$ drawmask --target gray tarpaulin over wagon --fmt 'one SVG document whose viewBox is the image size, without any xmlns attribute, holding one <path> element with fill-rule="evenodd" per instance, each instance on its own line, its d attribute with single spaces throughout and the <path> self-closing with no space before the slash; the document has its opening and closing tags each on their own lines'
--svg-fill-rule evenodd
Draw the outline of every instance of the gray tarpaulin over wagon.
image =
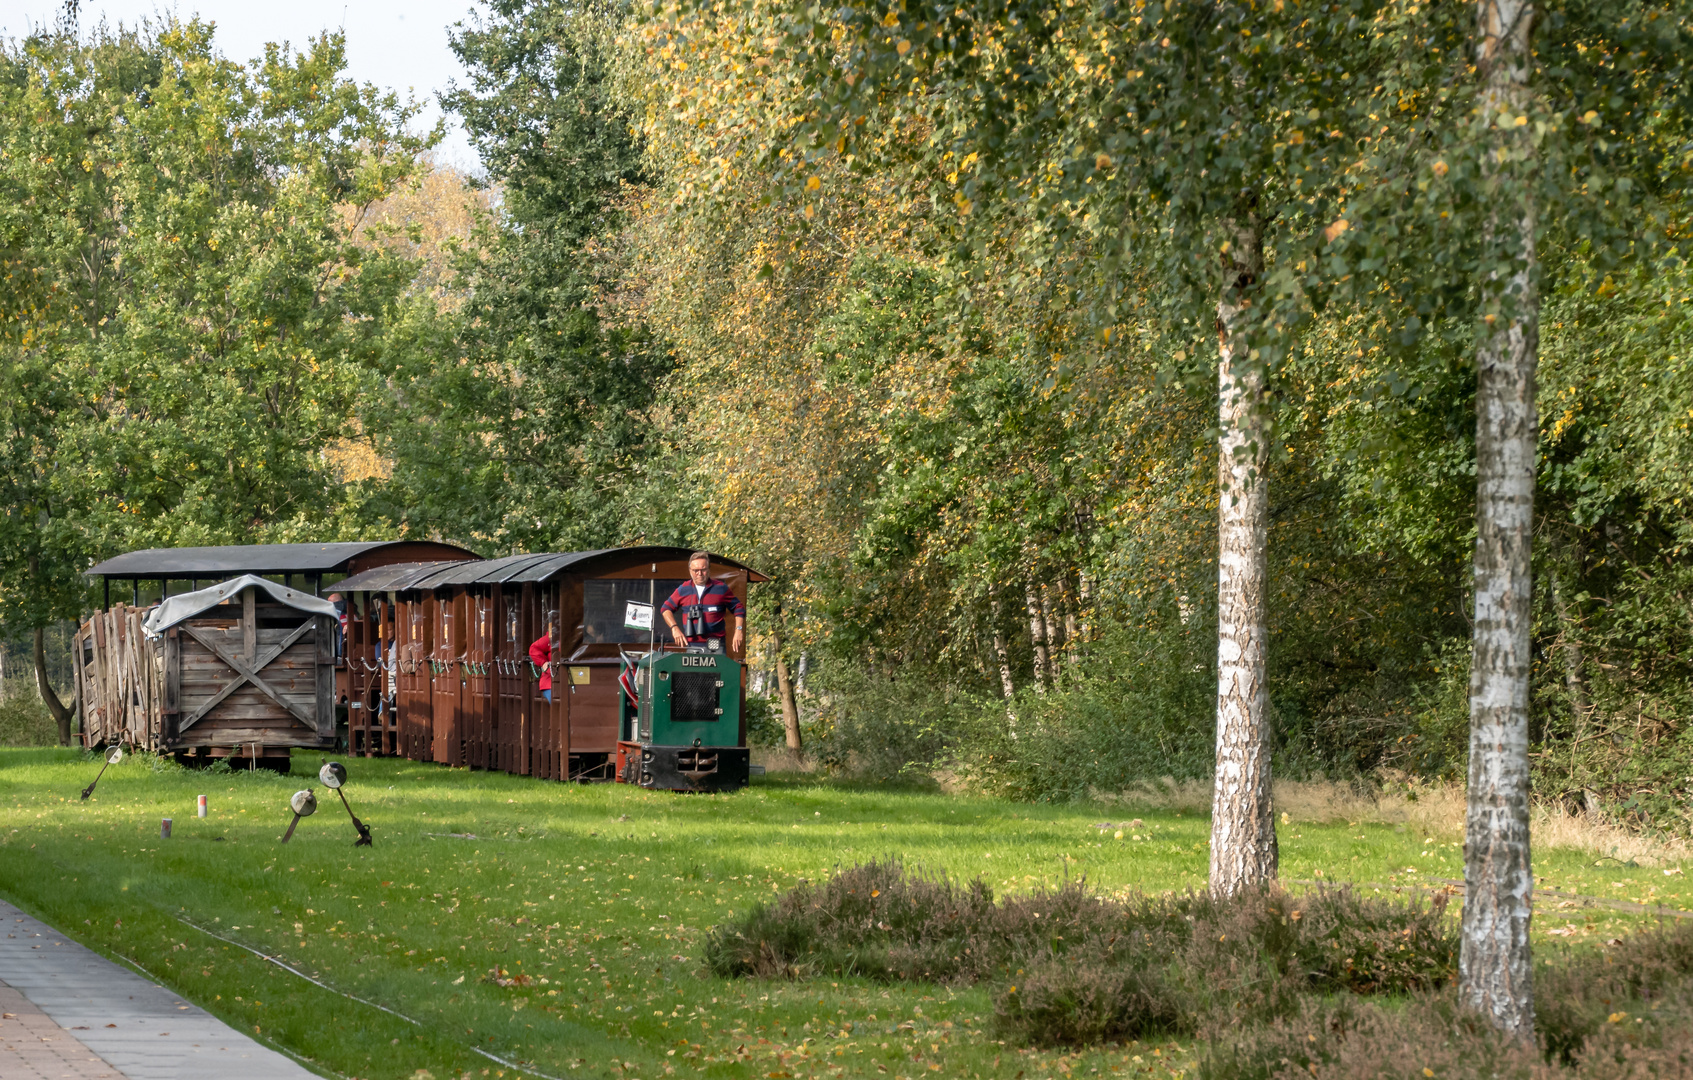
<svg viewBox="0 0 1693 1080">
<path fill-rule="evenodd" d="M 308 613 L 338 617 L 338 613 L 331 602 L 275 583 L 255 575 L 247 574 L 201 590 L 170 597 L 150 610 L 142 625 L 149 637 L 160 637 L 166 629 L 227 601 L 249 587 L 262 589 L 280 604 Z"/>
</svg>

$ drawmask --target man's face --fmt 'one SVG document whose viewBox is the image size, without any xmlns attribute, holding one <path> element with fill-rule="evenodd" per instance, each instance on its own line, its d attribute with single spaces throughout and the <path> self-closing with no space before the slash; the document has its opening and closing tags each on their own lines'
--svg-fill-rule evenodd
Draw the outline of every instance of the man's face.
<svg viewBox="0 0 1693 1080">
<path fill-rule="evenodd" d="M 690 564 L 689 570 L 692 582 L 697 586 L 704 586 L 708 583 L 709 565 L 706 561 L 697 561 Z"/>
</svg>

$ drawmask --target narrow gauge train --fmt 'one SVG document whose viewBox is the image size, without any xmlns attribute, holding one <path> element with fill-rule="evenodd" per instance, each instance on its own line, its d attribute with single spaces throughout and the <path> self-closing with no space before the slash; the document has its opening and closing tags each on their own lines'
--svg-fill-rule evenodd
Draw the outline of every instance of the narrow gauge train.
<svg viewBox="0 0 1693 1080">
<path fill-rule="evenodd" d="M 642 743 L 618 674 L 628 650 L 647 652 L 662 673 L 688 655 L 625 625 L 628 604 L 660 604 L 687 576 L 688 549 L 655 546 L 513 556 L 489 561 L 448 545 L 277 545 L 195 550 L 193 556 L 154 551 L 134 567 L 116 559 L 93 570 L 108 580 L 131 578 L 137 610 L 118 604 L 91 620 L 89 635 L 112 616 L 144 613 L 142 589 L 161 577 L 154 595 L 217 579 L 228 571 L 254 573 L 309 594 L 342 597 L 341 639 L 334 651 L 334 693 L 348 753 L 368 756 L 389 755 L 561 780 L 633 779 L 619 776 L 619 742 Z M 709 781 L 680 775 L 701 770 L 697 758 L 646 786 L 692 789 L 729 786 L 737 768 L 744 784 L 746 737 L 740 655 L 717 654 L 722 679 L 713 736 L 689 736 L 734 752 L 718 758 L 722 778 Z M 321 726 L 308 738 L 253 745 L 244 719 L 240 738 L 221 745 L 218 723 L 203 724 L 196 754 L 286 755 L 289 745 L 322 747 Z M 709 572 L 744 600 L 748 586 L 768 578 L 735 560 L 713 555 Z M 114 683 L 112 697 L 130 692 Z"/>
<path fill-rule="evenodd" d="M 349 598 L 345 678 L 349 753 L 386 754 L 561 780 L 617 780 L 617 746 L 625 733 L 625 692 L 619 678 L 623 656 L 631 649 L 666 655 L 681 652 L 655 639 L 654 631 L 626 626 L 629 604 L 657 606 L 687 577 L 688 548 L 646 546 L 583 552 L 521 555 L 483 561 L 384 567 L 340 581 L 334 588 Z M 768 578 L 735 560 L 713 555 L 709 573 L 744 600 L 748 586 Z M 743 693 L 737 678 L 733 703 L 725 708 L 721 743 L 745 749 Z"/>
</svg>

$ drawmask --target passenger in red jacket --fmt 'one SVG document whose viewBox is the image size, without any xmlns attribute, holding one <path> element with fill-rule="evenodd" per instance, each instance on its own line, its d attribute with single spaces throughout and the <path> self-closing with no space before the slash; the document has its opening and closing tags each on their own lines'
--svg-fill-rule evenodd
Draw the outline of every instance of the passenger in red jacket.
<svg viewBox="0 0 1693 1080">
<path fill-rule="evenodd" d="M 541 669 L 539 688 L 546 701 L 552 702 L 552 679 L 550 666 L 553 652 L 550 633 L 538 639 L 529 647 L 528 654 L 532 662 Z"/>
</svg>

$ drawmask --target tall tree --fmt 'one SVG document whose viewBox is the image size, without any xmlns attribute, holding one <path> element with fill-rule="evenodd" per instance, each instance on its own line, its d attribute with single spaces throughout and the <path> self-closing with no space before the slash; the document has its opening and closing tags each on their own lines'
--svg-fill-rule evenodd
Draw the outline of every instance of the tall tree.
<svg viewBox="0 0 1693 1080">
<path fill-rule="evenodd" d="M 61 745 L 70 742 L 72 714 L 49 681 L 43 634 L 48 623 L 77 615 L 87 586 L 81 574 L 99 547 L 76 520 L 86 505 L 79 460 L 64 451 L 65 426 L 80 420 L 86 392 L 82 364 L 89 345 L 105 339 L 123 296 L 126 275 L 119 269 L 121 140 L 124 110 L 155 86 L 162 67 L 157 46 L 134 32 L 100 33 L 84 44 L 71 23 L 0 48 L 0 203 L 0 247 L 5 266 L 0 305 L 0 506 L 0 625 L 32 636 L 36 686 L 55 721 Z"/>
<path fill-rule="evenodd" d="M 9 76 L 0 83 L 0 178 L 9 316 L 0 327 L 0 420 L 7 426 L 0 526 L 0 616 L 10 629 L 75 616 L 86 602 L 88 562 L 126 547 L 333 534 L 344 526 L 348 494 L 323 458 L 382 369 L 413 263 L 360 249 L 343 227 L 343 211 L 381 198 L 408 174 L 426 141 L 405 133 L 414 108 L 342 78 L 343 41 L 328 34 L 301 52 L 274 46 L 248 66 L 218 54 L 209 24 L 169 20 L 147 33 L 97 30 L 85 41 L 69 30 L 7 43 L 0 55 Z M 69 735 L 68 714 L 59 712 L 61 738 Z"/>
<path fill-rule="evenodd" d="M 1157 316 L 1180 374 L 1194 375 L 1188 351 L 1220 361 L 1218 535 L 1225 553 L 1217 584 L 1227 620 L 1218 643 L 1217 781 L 1212 889 L 1225 895 L 1273 876 L 1277 865 L 1269 787 L 1271 740 L 1265 667 L 1265 469 L 1273 439 L 1274 379 L 1308 314 L 1313 272 L 1348 189 L 1343 163 L 1350 140 L 1368 139 L 1375 122 L 1359 92 L 1379 63 L 1370 22 L 1382 5 L 1361 0 L 1313 9 L 1289 4 L 1050 5 L 1040 0 L 904 4 L 864 0 L 827 9 L 745 0 L 734 9 L 751 47 L 721 47 L 715 6 L 652 3 L 647 10 L 648 48 L 665 63 L 688 66 L 688 89 L 674 97 L 693 126 L 687 151 L 700 164 L 683 193 L 708 206 L 741 170 L 760 165 L 809 221 L 820 183 L 835 166 L 903 173 L 901 196 L 947 208 L 955 295 L 976 308 L 995 292 L 979 276 L 998 253 L 1014 256 L 1080 316 L 1064 336 L 1028 335 L 1027 345 L 1057 359 L 1052 378 L 1084 377 L 1090 350 L 1079 343 Z M 916 117 L 931 135 L 916 146 L 888 136 Z M 770 122 L 756 117 L 758 102 L 770 103 Z"/>
<path fill-rule="evenodd" d="M 1531 543 L 1538 435 L 1536 377 L 1539 325 L 1535 187 L 1538 154 L 1530 124 L 1543 113 L 1532 91 L 1534 5 L 1528 0 L 1479 0 L 1475 68 L 1484 88 L 1477 101 L 1477 125 L 1484 131 L 1483 178 L 1489 190 L 1486 239 L 1493 268 L 1480 289 L 1486 299 L 1477 348 L 1475 612 L 1471 680 L 1471 732 L 1465 853 L 1466 885 L 1460 965 L 1460 996 L 1465 1005 L 1487 1016 L 1496 1026 L 1526 1041 L 1533 1035 L 1532 963 L 1529 938 L 1533 884 L 1529 828 L 1529 704 L 1532 645 Z"/>
<path fill-rule="evenodd" d="M 1252 340 L 1249 310 L 1264 272 L 1261 228 L 1256 206 L 1247 201 L 1233 221 L 1232 238 L 1223 254 L 1224 284 L 1217 304 L 1219 404 L 1218 499 L 1218 624 L 1216 752 L 1209 876 L 1213 892 L 1228 895 L 1277 876 L 1278 848 L 1269 793 L 1273 739 L 1268 711 L 1267 655 L 1267 579 L 1269 426 L 1266 421 L 1266 371 L 1251 359 Z"/>
<path fill-rule="evenodd" d="M 678 507 L 664 496 L 670 488 L 651 462 L 663 453 L 649 411 L 672 358 L 641 324 L 607 317 L 602 285 L 614 253 L 604 243 L 625 219 L 630 189 L 644 179 L 643 150 L 622 103 L 612 92 L 618 21 L 606 3 L 571 4 L 556 0 L 494 0 L 452 30 L 451 43 L 469 76 L 443 98 L 462 117 L 501 205 L 487 218 L 460 272 L 465 306 L 431 328 L 435 344 L 396 376 L 395 409 L 374 421 L 397 464 L 384 511 L 412 527 L 508 549 L 583 548 L 644 539 L 688 541 L 687 522 L 671 524 Z M 460 362 L 439 365 L 434 349 L 450 350 Z"/>
</svg>

